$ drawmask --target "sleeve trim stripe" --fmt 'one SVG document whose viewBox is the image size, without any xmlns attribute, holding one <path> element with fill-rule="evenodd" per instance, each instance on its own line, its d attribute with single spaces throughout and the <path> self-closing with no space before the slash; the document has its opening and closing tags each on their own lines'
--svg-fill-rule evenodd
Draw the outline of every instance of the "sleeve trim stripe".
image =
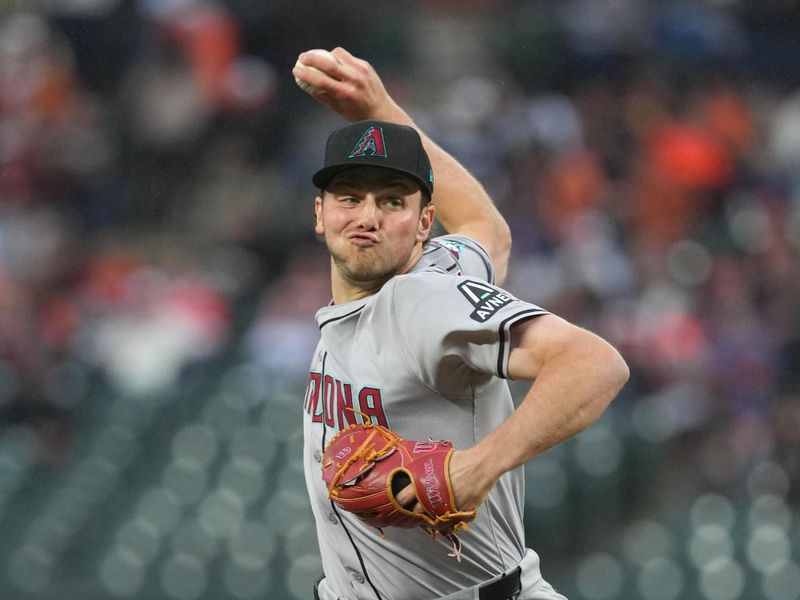
<svg viewBox="0 0 800 600">
<path fill-rule="evenodd" d="M 535 309 L 531 308 L 519 312 L 507 318 L 499 324 L 499 347 L 497 367 L 497 375 L 504 379 L 509 379 L 505 369 L 508 359 L 507 353 L 510 357 L 510 328 L 514 323 L 527 317 L 539 316 L 549 314 L 546 310 L 538 308 Z"/>
</svg>

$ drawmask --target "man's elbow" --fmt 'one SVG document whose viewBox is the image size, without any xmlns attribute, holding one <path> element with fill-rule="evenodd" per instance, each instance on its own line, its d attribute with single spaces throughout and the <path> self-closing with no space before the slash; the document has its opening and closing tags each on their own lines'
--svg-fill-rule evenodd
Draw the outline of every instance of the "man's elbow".
<svg viewBox="0 0 800 600">
<path fill-rule="evenodd" d="M 497 231 L 496 235 L 497 241 L 497 254 L 507 263 L 509 258 L 512 244 L 511 230 L 507 222 L 501 217 L 496 227 Z"/>
<path fill-rule="evenodd" d="M 630 378 L 630 370 L 627 363 L 617 350 L 609 344 L 607 344 L 605 364 L 606 375 L 609 382 L 609 387 L 612 389 L 611 400 L 619 393 Z"/>
<path fill-rule="evenodd" d="M 580 349 L 576 350 L 581 357 L 582 364 L 586 365 L 591 376 L 586 379 L 593 382 L 595 399 L 602 405 L 607 405 L 615 398 L 630 378 L 630 370 L 625 360 L 613 345 L 598 335 L 582 328 L 573 329 L 577 334 L 575 339 Z"/>
<path fill-rule="evenodd" d="M 617 353 L 618 358 L 617 365 L 617 372 L 618 376 L 619 390 L 621 390 L 624 386 L 630 379 L 630 369 L 627 363 L 622 356 Z"/>
</svg>

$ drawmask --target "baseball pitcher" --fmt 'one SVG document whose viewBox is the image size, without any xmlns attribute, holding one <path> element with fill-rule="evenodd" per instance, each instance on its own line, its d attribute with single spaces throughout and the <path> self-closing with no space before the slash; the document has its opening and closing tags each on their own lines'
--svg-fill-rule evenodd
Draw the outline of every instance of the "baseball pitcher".
<svg viewBox="0 0 800 600">
<path fill-rule="evenodd" d="M 320 192 L 315 200 L 316 232 L 325 242 L 331 257 L 332 302 L 316 314 L 321 339 L 313 357 L 304 402 L 304 472 L 315 518 L 324 572 L 313 593 L 321 600 L 381 600 L 474 599 L 564 600 L 542 577 L 537 554 L 525 545 L 523 521 L 523 464 L 595 422 L 628 378 L 628 369 L 619 354 L 604 340 L 496 286 L 505 277 L 511 240 L 507 225 L 479 183 L 460 164 L 425 135 L 387 93 L 371 65 L 339 49 L 301 53 L 293 72 L 301 87 L 351 122 L 328 137 L 323 165 L 311 179 Z M 534 383 L 515 410 L 506 380 L 523 379 Z M 436 216 L 449 235 L 428 239 Z"/>
</svg>

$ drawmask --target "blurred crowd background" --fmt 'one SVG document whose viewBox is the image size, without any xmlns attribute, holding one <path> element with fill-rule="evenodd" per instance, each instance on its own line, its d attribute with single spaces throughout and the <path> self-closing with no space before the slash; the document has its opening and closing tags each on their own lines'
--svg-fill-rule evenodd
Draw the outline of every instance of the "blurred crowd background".
<svg viewBox="0 0 800 600">
<path fill-rule="evenodd" d="M 328 261 L 314 234 L 310 174 L 321 162 L 325 138 L 343 121 L 296 88 L 290 71 L 299 51 L 342 46 L 375 65 L 391 92 L 420 125 L 483 181 L 514 231 L 509 291 L 602 334 L 620 349 L 632 368 L 632 380 L 600 423 L 527 465 L 527 543 L 541 553 L 544 575 L 573 600 L 799 600 L 800 581 L 800 4 L 790 0 L 437 0 L 316 2 L 281 0 L 7 0 L 0 3 L 0 598 L 7 600 L 176 599 L 306 599 L 321 569 L 301 469 L 301 400 L 317 332 L 313 312 L 329 300 Z"/>
</svg>

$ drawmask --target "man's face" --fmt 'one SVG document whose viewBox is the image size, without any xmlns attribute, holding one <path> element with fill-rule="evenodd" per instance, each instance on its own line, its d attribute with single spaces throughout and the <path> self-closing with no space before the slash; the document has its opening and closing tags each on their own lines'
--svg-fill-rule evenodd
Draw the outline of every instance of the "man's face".
<svg viewBox="0 0 800 600">
<path fill-rule="evenodd" d="M 315 233 L 323 236 L 340 274 L 354 283 L 367 283 L 381 281 L 408 270 L 413 264 L 412 257 L 415 246 L 427 239 L 433 220 L 434 209 L 430 204 L 420 210 L 422 196 L 418 185 L 410 179 L 386 169 L 371 167 L 359 167 L 342 172 L 333 179 L 321 197 L 317 197 L 315 205 L 316 221 Z"/>
</svg>

